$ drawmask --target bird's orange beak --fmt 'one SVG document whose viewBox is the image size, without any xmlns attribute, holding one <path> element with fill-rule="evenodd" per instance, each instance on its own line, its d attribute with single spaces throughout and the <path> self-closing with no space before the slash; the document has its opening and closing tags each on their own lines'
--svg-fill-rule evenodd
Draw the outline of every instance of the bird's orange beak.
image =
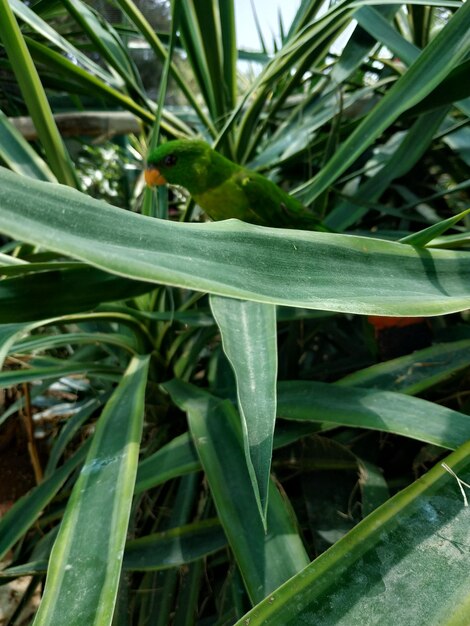
<svg viewBox="0 0 470 626">
<path fill-rule="evenodd" d="M 150 187 L 162 185 L 166 184 L 167 182 L 166 180 L 157 168 L 151 165 L 150 165 L 145 169 L 144 176 L 146 184 Z"/>
</svg>

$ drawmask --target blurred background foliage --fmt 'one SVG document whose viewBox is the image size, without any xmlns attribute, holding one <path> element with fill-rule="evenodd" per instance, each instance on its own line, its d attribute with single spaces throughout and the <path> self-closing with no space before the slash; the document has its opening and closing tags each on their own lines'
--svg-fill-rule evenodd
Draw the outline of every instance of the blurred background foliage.
<svg viewBox="0 0 470 626">
<path fill-rule="evenodd" d="M 264 533 L 243 456 L 234 373 L 224 352 L 206 293 L 121 278 L 42 247 L 3 236 L 0 252 L 0 354 L 5 364 L 0 376 L 0 445 L 3 476 L 0 504 L 7 512 L 0 523 L 0 546 L 7 565 L 0 582 L 31 575 L 5 624 L 33 623 L 31 597 L 42 587 L 52 546 L 56 542 L 45 600 L 33 624 L 157 624 L 166 625 L 285 624 L 459 623 L 459 609 L 468 603 L 468 537 L 452 570 L 443 569 L 451 557 L 444 549 L 432 564 L 424 562 L 419 547 L 445 527 L 458 543 L 463 502 L 456 478 L 441 468 L 440 462 L 470 438 L 468 312 L 398 319 L 277 306 L 278 405 L 267 528 Z M 228 157 L 259 171 L 301 199 L 333 231 L 395 242 L 437 224 L 440 231 L 420 244 L 464 254 L 470 247 L 467 215 L 470 181 L 469 5 L 458 1 L 399 4 L 302 0 L 291 25 L 279 21 L 279 36 L 270 42 L 259 28 L 258 51 L 238 49 L 234 1 L 156 0 L 0 0 L 0 163 L 26 179 L 65 183 L 127 211 L 184 222 L 207 220 L 182 189 L 145 191 L 141 174 L 149 145 L 156 140 L 201 136 Z M 141 429 L 140 459 L 106 478 L 103 460 L 139 440 Z M 285 587 L 276 611 L 259 602 L 310 563 L 311 587 Z M 470 463 L 467 450 L 445 462 L 468 482 Z M 121 578 L 107 537 L 127 543 Z M 423 609 L 419 617 L 411 610 L 397 619 L 392 608 L 398 601 Z M 103 484 L 79 470 L 88 454 L 87 467 L 101 467 Z M 85 560 L 87 548 L 103 555 L 101 568 Z M 77 581 L 70 574 L 66 553 L 75 555 Z M 427 594 L 415 599 L 426 570 Z M 335 600 L 339 585 L 346 595 L 340 609 Z M 429 504 L 442 519 L 434 529 Z M 408 580 L 407 590 L 393 584 L 401 575 Z M 411 524 L 417 533 L 410 540 L 403 529 Z M 436 602 L 449 611 L 446 619 L 434 608 Z M 264 18 L 255 1 L 253 20 Z M 419 491 L 424 473 L 430 492 Z"/>
</svg>

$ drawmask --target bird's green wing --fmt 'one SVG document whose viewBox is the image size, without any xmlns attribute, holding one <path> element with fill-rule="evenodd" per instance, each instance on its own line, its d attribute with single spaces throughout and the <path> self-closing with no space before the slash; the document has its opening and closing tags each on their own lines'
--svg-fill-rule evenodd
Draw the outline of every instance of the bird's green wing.
<svg viewBox="0 0 470 626">
<path fill-rule="evenodd" d="M 261 175 L 241 168 L 232 178 L 243 192 L 247 199 L 247 203 L 251 212 L 256 215 L 257 223 L 261 225 L 286 228 L 317 229 L 321 222 L 312 214 L 297 200 L 285 192 L 273 182 Z"/>
</svg>

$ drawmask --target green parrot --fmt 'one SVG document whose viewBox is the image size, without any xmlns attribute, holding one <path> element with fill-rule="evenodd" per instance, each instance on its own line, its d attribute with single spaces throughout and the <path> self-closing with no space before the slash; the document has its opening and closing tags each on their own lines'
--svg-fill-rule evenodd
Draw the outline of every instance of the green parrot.
<svg viewBox="0 0 470 626">
<path fill-rule="evenodd" d="M 317 230 L 326 230 L 318 219 L 312 214 L 297 200 L 279 188 L 276 184 L 259 174 L 234 163 L 211 148 L 207 143 L 197 140 L 175 140 L 163 144 L 149 153 L 144 178 L 149 186 L 162 185 L 167 183 L 179 185 L 187 189 L 195 201 L 207 214 L 213 220 L 235 218 L 258 225 Z"/>
</svg>

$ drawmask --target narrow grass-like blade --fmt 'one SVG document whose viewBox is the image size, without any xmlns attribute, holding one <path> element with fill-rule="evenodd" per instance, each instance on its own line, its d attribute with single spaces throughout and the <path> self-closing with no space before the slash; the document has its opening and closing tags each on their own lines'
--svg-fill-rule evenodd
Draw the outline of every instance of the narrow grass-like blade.
<svg viewBox="0 0 470 626">
<path fill-rule="evenodd" d="M 103 81 L 74 63 L 54 50 L 30 38 L 25 39 L 35 60 L 47 66 L 50 71 L 70 81 L 68 87 L 74 94 L 74 87 L 78 93 L 91 90 L 95 93 L 101 95 L 109 102 L 122 107 L 128 110 L 147 123 L 152 123 L 155 117 L 151 110 L 139 104 L 131 97 Z M 191 129 L 181 120 L 165 109 L 162 113 L 162 126 L 171 136 L 191 135 Z"/>
<path fill-rule="evenodd" d="M 184 475 L 203 470 L 200 461 L 189 432 L 175 438 L 151 455 L 139 463 L 136 482 L 135 493 L 137 494 L 170 480 Z M 281 427 L 275 434 L 273 447 L 278 448 L 298 440 L 303 436 L 321 428 L 304 424 L 296 424 L 294 428 L 291 422 L 290 428 Z"/>
<path fill-rule="evenodd" d="M 7 354 L 13 352 L 32 352 L 44 350 L 70 343 L 94 343 L 99 342 L 119 346 L 133 353 L 144 353 L 151 350 L 151 342 L 145 328 L 134 318 L 125 314 L 115 313 L 96 313 L 77 315 L 73 315 L 42 319 L 33 323 L 10 324 L 0 324 L 0 369 Z M 102 322 L 110 324 L 122 324 L 128 332 L 107 332 L 97 333 L 93 332 L 52 334 L 44 334 L 37 336 L 22 338 L 28 334 L 39 328 L 54 325 L 87 323 L 88 322 Z"/>
<path fill-rule="evenodd" d="M 151 111 L 144 108 L 132 100 L 129 96 L 102 80 L 98 77 L 79 66 L 74 64 L 71 60 L 43 44 L 31 38 L 26 37 L 25 39 L 29 47 L 34 58 L 47 66 L 53 71 L 55 70 L 59 75 L 66 75 L 73 82 L 84 85 L 88 89 L 95 89 L 98 93 L 132 112 L 142 119 L 147 122 L 153 121 L 154 117 Z"/>
<path fill-rule="evenodd" d="M 363 6 L 355 12 L 354 17 L 363 28 L 379 42 L 387 48 L 406 65 L 411 65 L 419 55 L 420 50 L 417 46 L 405 39 L 380 12 L 377 7 L 369 6 Z"/>
<path fill-rule="evenodd" d="M 75 346 L 90 344 L 96 345 L 99 344 L 117 346 L 136 355 L 138 350 L 134 338 L 122 333 L 108 333 L 104 332 L 100 333 L 89 332 L 75 333 L 71 332 L 60 335 L 46 335 L 38 337 L 31 337 L 18 341 L 10 348 L 10 352 L 29 353 L 35 353 L 69 345 Z"/>
<path fill-rule="evenodd" d="M 161 532 L 131 540 L 126 543 L 123 562 L 123 569 L 131 571 L 153 571 L 181 567 L 198 559 L 202 559 L 227 546 L 227 542 L 224 532 L 217 519 L 210 519 L 176 527 Z M 36 560 L 9 568 L 0 571 L 0 579 L 43 573 L 47 572 L 47 560 L 40 561 Z"/>
<path fill-rule="evenodd" d="M 420 113 L 451 103 L 457 103 L 457 107 L 461 107 L 462 101 L 470 97 L 470 86 L 468 81 L 466 80 L 470 72 L 470 60 L 466 60 L 453 69 L 446 79 L 440 84 L 424 99 L 405 113 L 406 117 L 420 114 Z"/>
<path fill-rule="evenodd" d="M 56 471 L 56 467 L 60 458 L 64 452 L 67 446 L 73 438 L 80 430 L 85 423 L 104 401 L 103 394 L 99 396 L 91 399 L 86 402 L 79 408 L 75 409 L 75 413 L 69 417 L 55 439 L 50 451 L 44 473 L 45 479 Z"/>
<path fill-rule="evenodd" d="M 331 70 L 332 89 L 335 89 L 334 85 L 341 84 L 350 77 L 371 54 L 381 40 L 378 36 L 373 36 L 369 34 L 358 24 Z M 397 11 L 398 5 L 383 5 L 374 9 L 379 17 L 388 25 L 387 19 L 391 19 Z M 364 7 L 357 10 L 353 16 L 355 19 Z"/>
<path fill-rule="evenodd" d="M 118 3 L 121 8 L 135 25 L 139 32 L 148 42 L 157 57 L 163 62 L 165 61 L 167 54 L 165 47 L 156 33 L 143 14 L 132 0 L 118 0 Z M 193 109 L 197 114 L 204 126 L 210 130 L 212 134 L 216 134 L 211 122 L 202 108 L 190 86 L 185 78 L 178 69 L 176 65 L 172 62 L 170 68 L 171 74 Z"/>
<path fill-rule="evenodd" d="M 391 392 L 357 387 L 349 388 L 313 381 L 280 381 L 278 385 L 278 417 L 289 421 L 317 423 L 327 428 L 339 426 L 370 429 L 404 436 L 453 450 L 470 438 L 470 418 L 466 415 L 445 407 L 431 403 L 425 400 Z M 200 462 L 188 432 L 176 438 L 139 464 L 136 486 L 136 494 L 166 481 L 201 469 Z M 298 439 L 308 432 L 302 430 L 287 435 L 282 431 L 283 420 L 277 423 L 281 428 L 275 430 L 274 447 L 281 447 Z"/>
<path fill-rule="evenodd" d="M 141 91 L 140 77 L 131 56 L 128 53 L 118 34 L 110 24 L 103 19 L 99 19 L 97 14 L 85 3 L 80 0 L 62 0 L 67 10 L 74 18 L 106 61 L 122 76 L 128 85 L 133 87 L 139 94 L 143 96 L 143 90 Z"/>
<path fill-rule="evenodd" d="M 207 69 L 207 77 L 206 88 L 209 92 L 210 100 L 214 103 L 213 116 L 216 119 L 221 118 L 226 112 L 224 104 L 224 88 L 225 84 L 223 74 L 222 50 L 221 46 L 220 29 L 220 25 L 218 22 L 218 8 L 216 2 L 206 2 L 202 3 L 197 1 L 191 2 L 196 20 L 198 36 L 192 43 L 193 46 L 198 48 L 198 52 L 203 58 L 204 65 Z M 225 0 L 226 4 L 230 4 L 234 0 Z M 195 33 L 196 29 L 191 31 Z"/>
<path fill-rule="evenodd" d="M 210 75 L 201 39 L 198 22 L 193 2 L 182 2 L 181 28 L 180 35 L 185 53 L 192 68 L 194 76 L 197 81 L 199 89 L 212 118 L 216 119 L 216 106 L 214 100 L 214 93 L 210 81 Z"/>
<path fill-rule="evenodd" d="M 235 26 L 235 4 L 234 0 L 219 0 L 218 6 L 220 25 L 221 39 L 223 62 L 224 94 L 227 110 L 232 110 L 235 106 L 237 94 L 237 46 Z"/>
<path fill-rule="evenodd" d="M 25 334 L 27 333 L 28 329 L 25 324 L 0 324 L 0 371 L 2 368 L 6 357 L 12 345 Z"/>
</svg>

